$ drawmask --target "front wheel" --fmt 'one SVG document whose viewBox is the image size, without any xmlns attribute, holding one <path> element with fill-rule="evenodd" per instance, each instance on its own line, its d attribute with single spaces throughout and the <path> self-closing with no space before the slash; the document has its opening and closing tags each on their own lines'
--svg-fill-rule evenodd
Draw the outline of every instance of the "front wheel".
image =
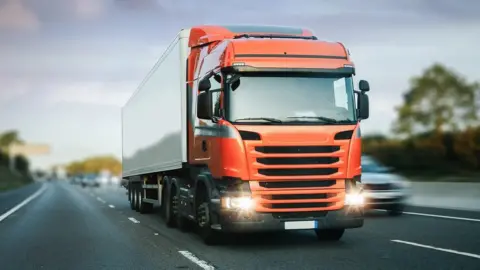
<svg viewBox="0 0 480 270">
<path fill-rule="evenodd" d="M 211 227 L 210 208 L 208 202 L 203 202 L 198 206 L 197 211 L 197 223 L 200 235 L 204 243 L 208 245 L 215 245 L 219 244 L 220 240 L 220 233 L 212 229 Z"/>
<path fill-rule="evenodd" d="M 317 236 L 318 240 L 325 241 L 338 241 L 341 239 L 345 232 L 345 229 L 316 229 L 315 232 Z"/>
</svg>

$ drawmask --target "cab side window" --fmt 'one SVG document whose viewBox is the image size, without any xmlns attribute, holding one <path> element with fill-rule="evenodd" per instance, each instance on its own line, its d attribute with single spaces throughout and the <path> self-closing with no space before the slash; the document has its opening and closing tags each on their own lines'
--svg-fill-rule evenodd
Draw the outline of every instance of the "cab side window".
<svg viewBox="0 0 480 270">
<path fill-rule="evenodd" d="M 212 107 L 213 115 L 216 116 L 220 117 L 222 116 L 221 107 L 221 86 L 222 78 L 221 73 L 216 73 L 215 75 L 210 78 L 211 86 L 212 86 L 210 90 L 210 91 L 212 95 Z"/>
</svg>

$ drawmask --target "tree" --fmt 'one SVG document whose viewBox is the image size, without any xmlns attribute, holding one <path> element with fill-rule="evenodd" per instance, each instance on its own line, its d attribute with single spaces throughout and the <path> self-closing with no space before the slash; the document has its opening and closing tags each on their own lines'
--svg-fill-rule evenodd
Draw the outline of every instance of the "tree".
<svg viewBox="0 0 480 270">
<path fill-rule="evenodd" d="M 421 132 L 431 132 L 434 134 L 443 134 L 446 130 L 451 131 L 456 131 L 477 124 L 478 116 L 477 112 L 478 106 L 478 93 L 480 89 L 480 85 L 475 82 L 470 82 L 450 69 L 440 64 L 436 63 L 425 70 L 423 74 L 412 78 L 410 89 L 404 94 L 402 106 L 396 108 L 398 116 L 393 128 L 394 132 L 400 135 L 405 135 L 410 137 Z"/>
<path fill-rule="evenodd" d="M 114 157 L 110 156 L 98 156 L 96 157 L 91 157 L 81 161 L 76 161 L 72 162 L 66 166 L 66 170 L 69 175 L 72 175 L 84 173 L 98 173 L 104 170 L 108 170 L 113 174 L 118 176 L 121 172 L 121 162 Z"/>
<path fill-rule="evenodd" d="M 13 144 L 18 143 L 23 143 L 23 139 L 22 141 L 19 136 L 17 131 L 11 130 L 6 132 L 5 132 L 2 134 L 0 134 L 0 149 L 3 151 L 8 152 L 8 148 Z"/>
<path fill-rule="evenodd" d="M 29 162 L 27 158 L 24 156 L 22 155 L 18 155 L 14 157 L 15 161 L 15 169 L 19 172 L 23 174 L 28 174 L 29 170 Z"/>
</svg>

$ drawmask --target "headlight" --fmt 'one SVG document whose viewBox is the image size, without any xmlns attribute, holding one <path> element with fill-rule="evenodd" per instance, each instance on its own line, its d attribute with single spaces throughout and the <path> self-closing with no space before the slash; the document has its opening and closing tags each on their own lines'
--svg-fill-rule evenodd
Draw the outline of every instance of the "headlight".
<svg viewBox="0 0 480 270">
<path fill-rule="evenodd" d="M 224 208 L 230 209 L 249 210 L 253 208 L 254 206 L 254 202 L 252 198 L 250 197 L 225 197 L 223 198 L 222 199 L 222 204 Z"/>
<path fill-rule="evenodd" d="M 347 193 L 345 196 L 345 205 L 350 206 L 362 206 L 364 203 L 364 197 L 362 193 L 356 192 L 354 193 Z"/>
</svg>

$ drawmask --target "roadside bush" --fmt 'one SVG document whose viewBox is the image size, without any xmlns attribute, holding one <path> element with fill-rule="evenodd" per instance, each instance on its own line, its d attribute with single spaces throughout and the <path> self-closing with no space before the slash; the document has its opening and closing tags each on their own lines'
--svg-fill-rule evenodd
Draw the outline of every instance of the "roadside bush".
<svg viewBox="0 0 480 270">
<path fill-rule="evenodd" d="M 1 151 L 0 152 L 0 166 L 9 166 L 9 156 L 5 153 Z"/>
<path fill-rule="evenodd" d="M 24 175 L 30 174 L 29 173 L 29 162 L 27 158 L 21 155 L 18 155 L 14 157 L 15 161 L 15 168 L 16 170 Z"/>
<path fill-rule="evenodd" d="M 378 135 L 375 135 L 376 140 L 368 137 L 363 141 L 363 152 L 376 158 L 384 164 L 395 168 L 408 174 L 433 174 L 437 175 L 464 172 L 480 172 L 480 128 L 475 129 L 469 129 L 460 133 L 454 133 L 436 135 L 432 134 L 426 134 L 407 140 L 379 139 Z"/>
</svg>

